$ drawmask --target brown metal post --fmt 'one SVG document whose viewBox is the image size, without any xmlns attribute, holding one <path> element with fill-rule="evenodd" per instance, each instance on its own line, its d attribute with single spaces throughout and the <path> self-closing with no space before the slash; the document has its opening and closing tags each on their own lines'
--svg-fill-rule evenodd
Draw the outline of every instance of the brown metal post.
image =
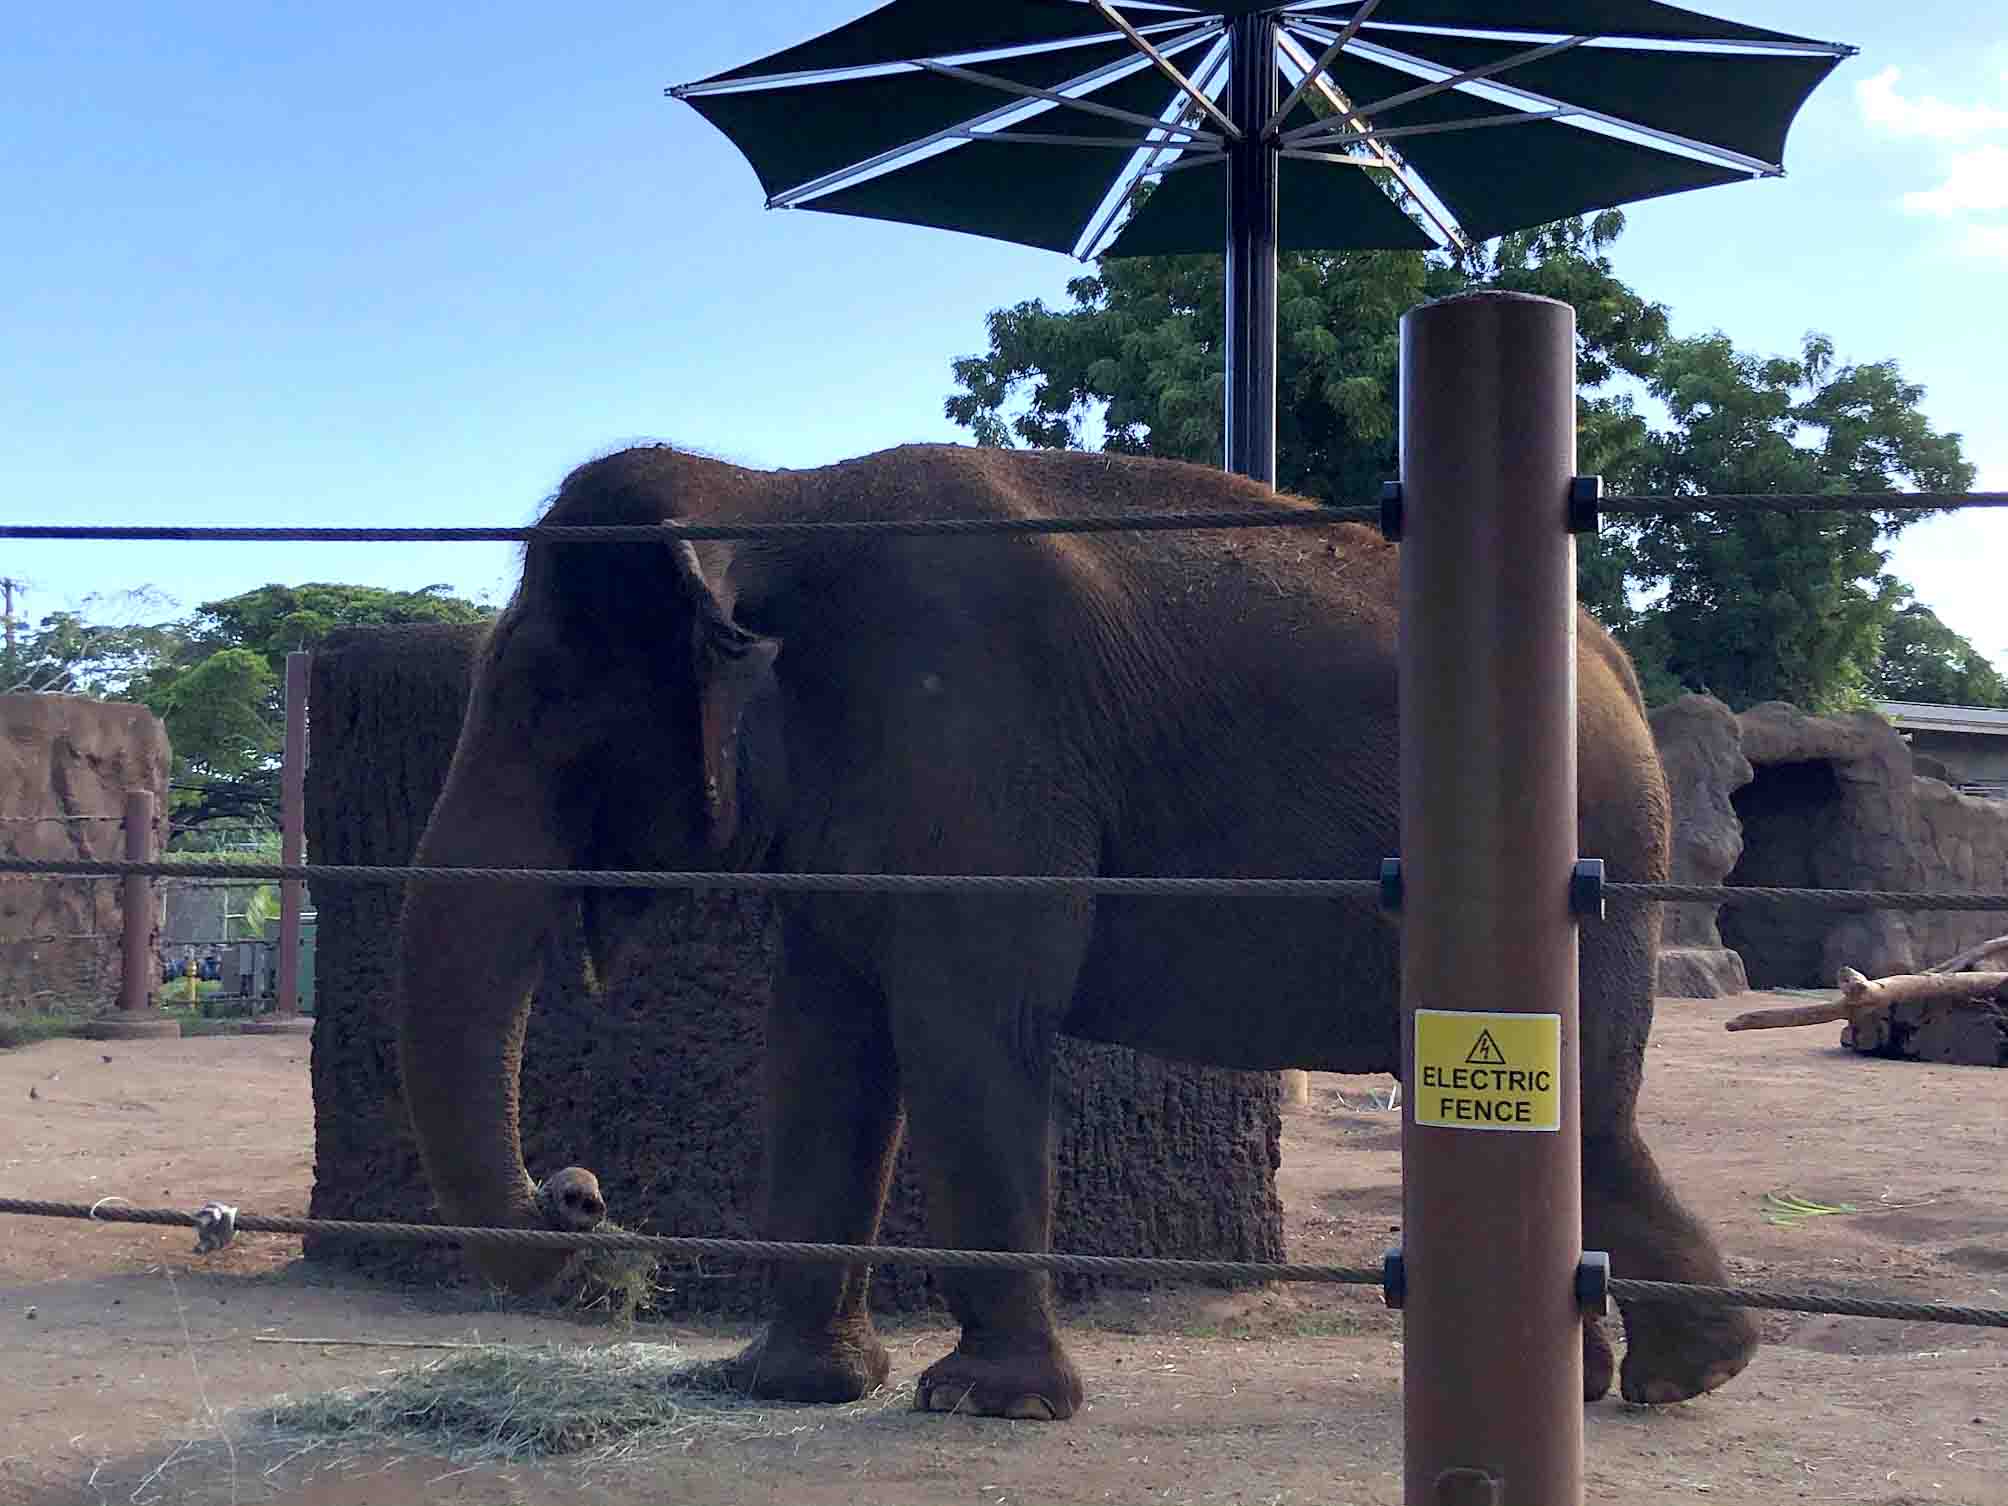
<svg viewBox="0 0 2008 1506">
<path fill-rule="evenodd" d="M 308 673 L 312 654 L 297 650 L 287 655 L 285 691 L 285 727 L 282 773 L 281 804 L 282 864 L 295 866 L 304 860 L 304 786 Z M 275 1016 L 292 1017 L 299 1009 L 300 946 L 303 887 L 298 881 L 281 882 L 281 924 Z"/>
<path fill-rule="evenodd" d="M 122 979 L 119 1006 L 122 1013 L 143 1012 L 153 1007 L 151 985 L 155 964 L 153 945 L 154 919 L 151 882 L 145 877 L 129 876 L 122 880 Z M 136 863 L 154 860 L 154 798 L 151 790 L 135 789 L 126 792 L 123 823 L 125 859 Z"/>
<path fill-rule="evenodd" d="M 1406 1506 L 1579 1506 L 1583 1499 L 1582 1339 L 1573 1285 L 1581 1238 L 1576 927 L 1568 903 L 1576 852 L 1575 551 L 1566 518 L 1575 447 L 1574 310 L 1552 299 L 1480 292 L 1415 308 L 1402 321 L 1401 463 L 1403 476 L 1400 673 L 1402 832 Z"/>
</svg>

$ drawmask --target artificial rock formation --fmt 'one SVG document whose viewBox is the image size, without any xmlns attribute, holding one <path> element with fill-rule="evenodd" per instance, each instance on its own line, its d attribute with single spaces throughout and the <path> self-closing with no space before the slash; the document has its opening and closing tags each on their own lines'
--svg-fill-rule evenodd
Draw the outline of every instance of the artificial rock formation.
<svg viewBox="0 0 2008 1506">
<path fill-rule="evenodd" d="M 1736 865 L 1743 851 L 1742 824 L 1733 805 L 1733 794 L 1751 782 L 1754 772 L 1743 752 L 1739 722 L 1723 703 L 1706 696 L 1687 695 L 1652 712 L 1651 723 L 1674 804 L 1670 880 L 1682 883 L 1720 885 Z M 1657 974 L 1657 993 L 1669 997 L 1710 998 L 1739 994 L 1749 987 L 1741 955 L 1725 945 L 1718 926 L 1719 905 L 1670 904 L 1663 907 L 1662 938 Z"/>
<path fill-rule="evenodd" d="M 154 794 L 157 824 L 166 810 L 170 756 L 165 726 L 142 705 L 55 694 L 0 695 L 0 852 L 13 857 L 62 860 L 116 858 L 124 855 L 123 815 L 127 790 L 144 789 Z M 121 887 L 117 882 L 57 878 L 0 883 L 0 1008 L 94 1008 L 115 1003 L 120 983 Z"/>
<path fill-rule="evenodd" d="M 1927 888 L 1974 891 L 2008 891 L 2008 801 L 1962 794 L 1937 777 L 1917 777 L 1912 784 L 1913 815 L 1912 846 L 1920 865 L 1920 877 Z M 1988 935 L 2008 931 L 2008 916 L 1949 912 L 1916 912 L 1908 918 L 1918 963 L 1948 957 Z"/>
<path fill-rule="evenodd" d="M 540 1177 L 572 1163 L 593 1168 L 621 1227 L 664 1234 L 755 1236 L 761 1186 L 764 1025 L 774 941 L 768 900 L 757 895 L 665 893 L 644 912 L 595 996 L 586 986 L 577 929 L 551 943 L 527 1032 L 523 1088 L 525 1160 Z M 1181 1066 L 1127 1050 L 1063 1039 L 1055 1085 L 1056 1249 L 1086 1253 L 1281 1260 L 1278 1075 Z M 318 863 L 407 863 L 443 781 L 467 694 L 478 628 L 356 629 L 333 636 L 314 656 L 307 822 L 309 847 Z M 313 1215 L 340 1218 L 430 1218 L 431 1200 L 404 1114 L 395 1053 L 393 951 L 399 889 L 340 884 L 317 888 L 319 927 L 313 1074 L 316 1127 Z M 760 1274 L 740 1264 L 668 1270 L 669 1310 L 748 1311 L 759 1302 Z M 400 1279 L 455 1280 L 461 1266 L 446 1252 L 308 1239 L 309 1257 L 347 1261 Z M 887 1243 L 927 1243 L 923 1198 L 903 1152 L 881 1235 Z M 873 1278 L 876 1305 L 911 1308 L 930 1300 L 931 1273 L 917 1267 L 882 1267 Z M 1090 1283 L 1066 1277 L 1061 1292 L 1080 1295 Z"/>
<path fill-rule="evenodd" d="M 1889 724 L 1871 713 L 1820 718 L 1783 703 L 1764 703 L 1736 716 L 1709 697 L 1687 696 L 1654 712 L 1653 721 L 1674 804 L 1674 877 L 1680 881 L 1819 888 L 1936 891 L 2008 890 L 2008 802 L 1958 794 L 1939 779 L 1917 775 L 1910 748 Z M 1706 998 L 1741 990 L 1734 970 L 1712 959 L 1716 947 L 1731 949 L 1753 987 L 1832 987 L 1845 966 L 1873 977 L 1903 974 L 2001 931 L 2001 916 L 1958 912 L 1846 912 L 1755 904 L 1743 906 L 1668 906 L 1660 980 L 1662 993 Z"/>
<path fill-rule="evenodd" d="M 1915 850 L 1916 824 L 1910 751 L 1890 724 L 1870 713 L 1820 718 L 1781 702 L 1766 702 L 1739 715 L 1744 751 L 1758 775 L 1737 797 L 1746 828 L 1745 852 L 1730 882 L 1761 885 L 1907 890 L 1956 887 L 1927 881 L 1922 855 Z M 1845 965 L 1875 976 L 1907 971 L 1917 958 L 1907 914 L 1898 911 L 1832 912 L 1794 906 L 1732 907 L 1721 922 L 1726 939 L 1742 952 L 1755 986 L 1831 986 Z"/>
</svg>

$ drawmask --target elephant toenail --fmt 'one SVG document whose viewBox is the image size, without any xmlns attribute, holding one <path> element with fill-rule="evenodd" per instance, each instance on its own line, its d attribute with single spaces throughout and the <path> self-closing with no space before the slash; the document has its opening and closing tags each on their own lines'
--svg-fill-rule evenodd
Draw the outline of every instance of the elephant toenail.
<svg viewBox="0 0 2008 1506">
<path fill-rule="evenodd" d="M 1005 1408 L 1002 1415 L 1009 1419 L 1023 1420 L 1056 1421 L 1056 1410 L 1045 1398 L 1037 1396 L 1024 1396 L 1014 1401 Z"/>
<path fill-rule="evenodd" d="M 1648 1384 L 1644 1389 L 1644 1399 L 1648 1404 L 1659 1405 L 1673 1404 L 1685 1400 L 1691 1393 L 1684 1387 L 1672 1381 L 1659 1381 Z"/>
</svg>

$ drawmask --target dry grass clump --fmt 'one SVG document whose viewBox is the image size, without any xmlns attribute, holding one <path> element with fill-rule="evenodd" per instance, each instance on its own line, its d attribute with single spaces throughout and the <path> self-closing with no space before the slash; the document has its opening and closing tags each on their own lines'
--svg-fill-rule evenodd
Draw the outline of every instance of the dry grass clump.
<svg viewBox="0 0 2008 1506">
<path fill-rule="evenodd" d="M 630 1324 L 638 1313 L 652 1308 L 661 1285 L 656 1281 L 659 1259 L 643 1251 L 587 1249 L 574 1252 L 547 1288 L 546 1300 L 575 1311 L 605 1313 L 616 1324 Z M 602 1232 L 627 1232 L 608 1220 L 599 1226 Z"/>
<path fill-rule="evenodd" d="M 591 1464 L 628 1462 L 705 1443 L 733 1443 L 819 1430 L 836 1417 L 895 1406 L 896 1393 L 883 1393 L 847 1408 L 815 1408 L 812 1415 L 745 1398 L 731 1389 L 720 1361 L 694 1361 L 673 1344 L 620 1343 L 602 1346 L 502 1345 L 459 1352 L 393 1375 L 382 1383 L 295 1401 L 283 1398 L 252 1416 L 253 1423 L 299 1446 L 367 1451 L 390 1445 L 419 1446 L 462 1464 L 524 1462 L 567 1455 Z"/>
</svg>

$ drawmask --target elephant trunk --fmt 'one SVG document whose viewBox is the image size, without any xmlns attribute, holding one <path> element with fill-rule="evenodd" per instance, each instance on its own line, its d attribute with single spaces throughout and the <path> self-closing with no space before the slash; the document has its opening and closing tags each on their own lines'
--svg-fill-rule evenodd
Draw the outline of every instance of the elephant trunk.
<svg viewBox="0 0 2008 1506">
<path fill-rule="evenodd" d="M 553 889 L 412 883 L 398 936 L 402 1006 L 399 1035 L 400 1067 L 407 1109 L 441 1217 L 453 1224 L 548 1228 L 522 1159 L 519 1125 L 519 1076 L 531 985 L 541 945 L 559 916 L 559 893 Z M 482 1275 L 511 1291 L 529 1293 L 548 1283 L 565 1261 L 567 1252 L 477 1243 L 467 1246 L 469 1260 Z M 428 856 L 422 846 L 419 862 L 468 862 L 466 858 Z"/>
</svg>

